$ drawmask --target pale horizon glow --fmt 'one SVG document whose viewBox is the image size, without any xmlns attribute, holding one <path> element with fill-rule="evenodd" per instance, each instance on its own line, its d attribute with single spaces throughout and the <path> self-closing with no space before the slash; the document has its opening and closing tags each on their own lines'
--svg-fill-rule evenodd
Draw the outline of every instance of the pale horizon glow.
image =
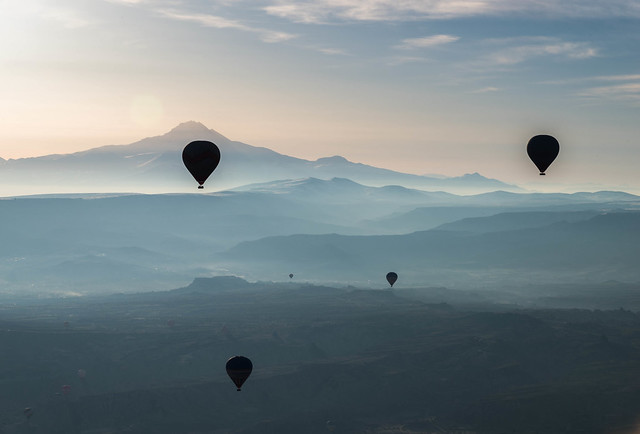
<svg viewBox="0 0 640 434">
<path fill-rule="evenodd" d="M 100 0 L 93 2 L 36 0 L 6 4 L 0 17 L 0 118 L 0 157 L 7 159 L 76 152 L 105 145 L 132 143 L 146 137 L 162 135 L 183 121 L 198 121 L 231 139 L 309 160 L 335 155 L 357 162 L 415 174 L 437 173 L 453 177 L 473 172 L 519 185 L 538 185 L 522 157 L 527 140 L 534 134 L 546 133 L 558 136 L 563 150 L 551 170 L 554 188 L 579 185 L 640 189 L 635 167 L 640 159 L 640 62 L 636 48 L 640 40 L 640 6 L 632 0 L 521 1 L 452 2 L 441 0 L 398 2 L 390 0 L 306 1 L 268 0 L 258 5 L 246 1 Z"/>
</svg>

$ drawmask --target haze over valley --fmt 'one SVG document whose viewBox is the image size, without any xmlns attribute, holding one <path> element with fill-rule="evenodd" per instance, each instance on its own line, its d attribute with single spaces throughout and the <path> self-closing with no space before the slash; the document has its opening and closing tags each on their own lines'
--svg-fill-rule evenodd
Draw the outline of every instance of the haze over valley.
<svg viewBox="0 0 640 434">
<path fill-rule="evenodd" d="M 71 154 L 3 161 L 0 174 L 5 191 L 21 191 L 0 199 L 0 346 L 3 350 L 0 433 L 317 433 L 488 433 L 519 432 L 632 434 L 637 427 L 640 347 L 640 268 L 640 197 L 624 191 L 539 193 L 476 174 L 454 177 L 418 176 L 350 162 L 340 156 L 303 160 L 230 140 L 196 122 L 185 122 L 163 135 L 122 146 L 108 146 Z M 179 157 L 186 142 L 201 139 L 216 141 L 221 151 L 221 163 L 200 191 Z M 225 360 L 241 354 L 251 358 L 254 368 L 240 395 L 224 373 Z M 384 277 L 389 270 L 399 274 L 392 289 Z"/>
</svg>

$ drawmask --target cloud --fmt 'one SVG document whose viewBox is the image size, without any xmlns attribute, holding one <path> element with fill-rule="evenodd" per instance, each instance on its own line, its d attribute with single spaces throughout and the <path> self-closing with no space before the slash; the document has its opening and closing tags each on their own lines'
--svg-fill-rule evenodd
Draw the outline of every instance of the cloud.
<svg viewBox="0 0 640 434">
<path fill-rule="evenodd" d="M 571 59 L 585 59 L 594 57 L 598 55 L 597 50 L 585 43 L 579 42 L 567 42 L 557 41 L 555 42 L 541 43 L 524 45 L 509 47 L 493 53 L 489 57 L 492 62 L 499 65 L 511 65 L 523 62 L 535 57 L 548 56 L 559 56 Z"/>
<path fill-rule="evenodd" d="M 347 55 L 347 52 L 341 49 L 333 48 L 318 48 L 317 51 L 329 55 Z"/>
<path fill-rule="evenodd" d="M 292 34 L 284 32 L 274 31 L 259 29 L 252 29 L 261 35 L 260 38 L 263 42 L 271 43 L 275 43 L 282 42 L 293 39 L 297 37 L 297 35 Z"/>
<path fill-rule="evenodd" d="M 602 76 L 598 76 L 593 78 L 594 80 L 609 81 L 632 81 L 636 80 L 640 81 L 640 74 L 631 74 L 629 75 L 622 75 Z"/>
<path fill-rule="evenodd" d="M 213 15 L 208 14 L 184 13 L 173 10 L 158 10 L 157 12 L 164 17 L 176 20 L 194 22 L 203 26 L 221 29 L 227 29 L 229 28 L 248 31 L 249 27 L 237 21 L 228 19 Z"/>
<path fill-rule="evenodd" d="M 263 42 L 272 43 L 281 42 L 296 38 L 298 36 L 289 33 L 254 27 L 251 27 L 241 22 L 210 14 L 191 13 L 187 13 L 169 9 L 164 9 L 155 11 L 160 15 L 167 18 L 180 21 L 194 22 L 203 26 L 221 29 L 233 29 L 258 34 Z"/>
<path fill-rule="evenodd" d="M 592 87 L 578 94 L 579 96 L 592 99 L 602 99 L 620 101 L 628 101 L 638 103 L 640 103 L 640 79 L 636 82 L 633 82 L 609 86 Z"/>
<path fill-rule="evenodd" d="M 503 16 L 514 15 L 529 16 L 536 15 L 556 18 L 567 17 L 592 18 L 613 17 L 640 17 L 640 4 L 635 0 L 562 0 L 434 0 L 316 0 L 310 1 L 288 0 L 278 0 L 273 4 L 263 8 L 269 14 L 301 23 L 325 23 L 338 20 L 371 21 L 412 21 L 426 19 L 448 19 L 481 16 Z"/>
<path fill-rule="evenodd" d="M 450 43 L 454 42 L 460 39 L 460 38 L 456 36 L 440 34 L 426 37 L 404 39 L 400 45 L 396 46 L 396 48 L 401 49 L 410 49 L 427 48 Z"/>
<path fill-rule="evenodd" d="M 478 94 L 486 93 L 495 92 L 499 91 L 501 89 L 494 87 L 483 87 L 485 88 L 478 89 L 471 92 L 471 93 Z"/>
</svg>

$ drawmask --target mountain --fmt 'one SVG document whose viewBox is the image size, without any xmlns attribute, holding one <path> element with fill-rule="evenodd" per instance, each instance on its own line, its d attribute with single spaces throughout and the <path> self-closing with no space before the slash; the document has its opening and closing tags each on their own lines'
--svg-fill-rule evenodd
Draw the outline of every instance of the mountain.
<svg viewBox="0 0 640 434">
<path fill-rule="evenodd" d="M 169 192 L 195 192 L 195 182 L 184 168 L 181 158 L 182 148 L 192 140 L 208 140 L 217 144 L 221 151 L 221 163 L 206 184 L 208 190 L 224 190 L 248 184 L 313 177 L 320 179 L 347 178 L 370 186 L 401 185 L 407 187 L 430 190 L 444 190 L 467 193 L 487 192 L 497 189 L 519 191 L 518 187 L 475 174 L 443 179 L 407 174 L 351 162 L 340 156 L 327 157 L 312 161 L 287 156 L 262 147 L 257 147 L 231 140 L 200 123 L 191 121 L 179 125 L 164 135 L 144 139 L 128 145 L 109 145 L 70 154 L 8 160 L 0 163 L 0 194 L 6 196 L 49 193 L 130 192 L 152 193 Z"/>
<path fill-rule="evenodd" d="M 200 194 L 129 195 L 125 194 L 74 194 L 5 199 L 0 202 L 0 292 L 31 291 L 62 294 L 165 289 L 180 285 L 194 277 L 234 273 L 256 279 L 279 279 L 293 272 L 311 271 L 306 278 L 333 280 L 333 271 L 349 267 L 356 272 L 342 276 L 360 276 L 372 272 L 371 265 L 397 268 L 411 265 L 401 273 L 404 279 L 413 272 L 415 281 L 428 277 L 425 264 L 438 261 L 443 268 L 458 268 L 459 254 L 437 256 L 437 249 L 446 250 L 460 240 L 479 242 L 477 236 L 492 231 L 508 240 L 521 230 L 545 227 L 555 223 L 575 223 L 603 213 L 612 214 L 624 209 L 638 209 L 640 201 L 636 196 L 613 193 L 579 194 L 558 197 L 552 194 L 535 196 L 534 206 L 526 207 L 528 194 L 497 193 L 477 196 L 457 196 L 449 193 L 415 190 L 397 186 L 369 187 L 344 178 L 322 179 L 308 178 L 248 185 L 231 191 Z M 343 250 L 344 235 L 359 235 L 368 240 L 361 256 Z M 233 247 L 244 242 L 256 242 L 255 246 L 266 246 L 237 255 Z M 426 254 L 423 265 L 404 261 L 407 251 L 419 258 Z M 411 241 L 416 247 L 401 248 L 389 258 L 389 247 Z M 466 285 L 471 281 L 465 273 L 456 273 Z M 273 236 L 295 236 L 283 241 Z M 423 232 L 444 224 L 438 231 Z M 621 201 L 597 203 L 596 199 Z M 237 251 L 243 252 L 247 245 L 240 244 Z M 491 215 L 486 219 L 464 219 Z M 450 277 L 452 273 L 442 272 L 441 277 Z M 292 256 L 281 257 L 283 250 Z M 302 243 L 289 245 L 290 240 Z M 264 252 L 264 261 L 257 255 Z"/>
<path fill-rule="evenodd" d="M 273 278 L 273 270 L 290 270 L 302 278 L 355 283 L 373 280 L 382 283 L 386 271 L 395 270 L 401 277 L 398 283 L 410 285 L 428 282 L 432 285 L 494 285 L 569 282 L 595 282 L 613 279 L 630 282 L 640 281 L 636 258 L 640 255 L 640 212 L 602 213 L 586 220 L 558 221 L 539 227 L 531 227 L 482 233 L 438 230 L 422 231 L 404 235 L 370 236 L 316 235 L 296 235 L 284 237 L 271 237 L 255 241 L 241 243 L 221 256 L 229 270 L 250 270 L 253 277 L 264 279 Z M 504 215 L 495 217 L 496 221 L 504 220 Z"/>
<path fill-rule="evenodd" d="M 489 217 L 467 218 L 438 226 L 436 230 L 459 231 L 481 233 L 507 231 L 530 228 L 544 227 L 555 223 L 584 221 L 599 215 L 598 211 L 572 211 L 568 212 L 513 212 L 501 213 Z"/>
</svg>

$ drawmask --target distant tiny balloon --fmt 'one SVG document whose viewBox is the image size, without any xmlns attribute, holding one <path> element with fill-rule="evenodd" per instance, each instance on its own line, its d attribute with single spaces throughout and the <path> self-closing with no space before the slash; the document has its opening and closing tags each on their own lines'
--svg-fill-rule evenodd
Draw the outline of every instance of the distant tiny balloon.
<svg viewBox="0 0 640 434">
<path fill-rule="evenodd" d="M 84 379 L 86 376 L 86 371 L 83 369 L 79 369 L 77 372 L 77 374 L 80 379 Z"/>
<path fill-rule="evenodd" d="M 397 273 L 393 272 L 389 272 L 386 276 L 386 280 L 387 280 L 391 287 L 393 287 L 394 283 L 397 281 L 398 277 Z"/>
<path fill-rule="evenodd" d="M 63 385 L 62 387 L 62 391 L 64 395 L 68 395 L 71 391 L 71 389 L 72 389 L 70 385 Z"/>
<path fill-rule="evenodd" d="M 228 375 L 237 387 L 237 391 L 241 391 L 241 387 L 250 375 L 252 371 L 253 366 L 251 361 L 247 358 L 243 356 L 234 356 L 227 361 L 226 366 L 226 370 Z"/>
<path fill-rule="evenodd" d="M 289 274 L 290 279 L 291 279 L 295 276 L 293 274 Z"/>
<path fill-rule="evenodd" d="M 207 179 L 216 168 L 220 161 L 220 153 L 219 149 L 214 143 L 207 141 L 192 141 L 184 149 L 182 155 L 183 162 L 190 173 L 199 184 L 199 189 L 204 188 L 203 185 Z"/>
<path fill-rule="evenodd" d="M 27 419 L 28 420 L 32 417 L 34 412 L 32 408 L 28 407 L 24 409 L 23 413 Z"/>
<path fill-rule="evenodd" d="M 558 155 L 559 153 L 559 143 L 555 138 L 549 135 L 536 135 L 530 139 L 527 145 L 527 154 L 539 170 L 541 175 L 545 175 L 545 172 Z"/>
</svg>

